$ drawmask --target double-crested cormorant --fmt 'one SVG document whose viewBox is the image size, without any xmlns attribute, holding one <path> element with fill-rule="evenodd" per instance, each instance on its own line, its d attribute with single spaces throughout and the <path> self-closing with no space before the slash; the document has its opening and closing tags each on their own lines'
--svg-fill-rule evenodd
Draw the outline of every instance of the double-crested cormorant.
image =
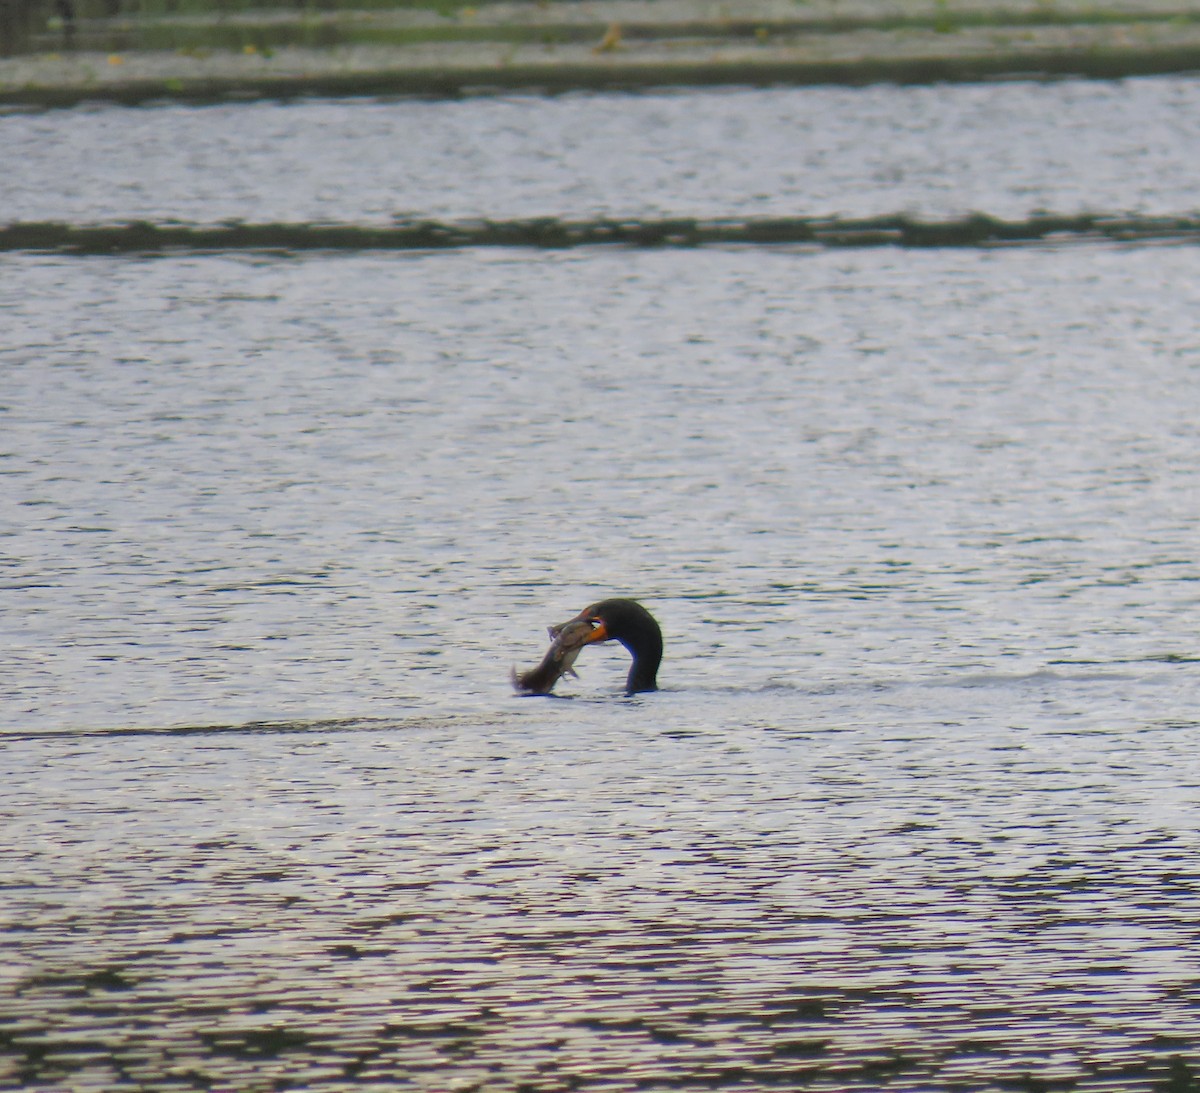
<svg viewBox="0 0 1200 1093">
<path fill-rule="evenodd" d="M 659 625 L 650 613 L 640 604 L 630 599 L 613 598 L 601 601 L 586 608 L 566 625 L 580 620 L 592 624 L 593 630 L 584 640 L 585 645 L 614 639 L 624 646 L 633 658 L 626 685 L 626 694 L 657 690 L 656 675 L 662 658 L 663 640 Z"/>
</svg>

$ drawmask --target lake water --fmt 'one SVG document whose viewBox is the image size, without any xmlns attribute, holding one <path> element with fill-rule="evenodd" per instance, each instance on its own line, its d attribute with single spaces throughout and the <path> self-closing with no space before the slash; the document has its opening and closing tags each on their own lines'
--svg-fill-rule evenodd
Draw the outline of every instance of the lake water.
<svg viewBox="0 0 1200 1093">
<path fill-rule="evenodd" d="M 1200 252 L 1193 245 L 1072 245 L 947 250 L 758 248 L 73 257 L 17 253 L 0 256 L 0 747 L 3 751 L 0 1087 L 85 1090 L 464 1089 L 1191 1089 L 1200 1074 L 1199 684 Z M 508 100 L 85 109 L 0 117 L 7 219 L 368 222 L 388 216 L 581 216 L 1195 212 L 1197 82 L 1169 80 L 923 89 L 799 90 Z M 547 626 L 612 593 L 640 597 L 662 622 L 668 647 L 657 694 L 623 698 L 624 651 L 589 647 L 556 698 L 516 698 L 507 673 L 541 658 Z"/>
</svg>

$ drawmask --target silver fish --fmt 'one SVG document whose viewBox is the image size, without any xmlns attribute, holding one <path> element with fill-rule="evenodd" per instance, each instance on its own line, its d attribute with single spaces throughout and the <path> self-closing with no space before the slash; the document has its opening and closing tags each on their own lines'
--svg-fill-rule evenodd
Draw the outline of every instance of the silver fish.
<svg viewBox="0 0 1200 1093">
<path fill-rule="evenodd" d="M 548 627 L 551 644 L 540 664 L 535 668 L 519 674 L 513 668 L 512 681 L 515 689 L 522 694 L 548 694 L 563 675 L 576 675 L 572 666 L 595 628 L 588 620 L 577 618 L 561 625 Z"/>
</svg>

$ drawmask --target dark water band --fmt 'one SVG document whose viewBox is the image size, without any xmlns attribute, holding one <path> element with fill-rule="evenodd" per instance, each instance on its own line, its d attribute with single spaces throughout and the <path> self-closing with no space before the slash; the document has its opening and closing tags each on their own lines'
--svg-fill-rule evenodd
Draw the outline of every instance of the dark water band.
<svg viewBox="0 0 1200 1093">
<path fill-rule="evenodd" d="M 910 248 L 965 247 L 1107 241 L 1200 241 L 1200 218 L 1087 215 L 1041 215 L 1023 220 L 1006 220 L 980 215 L 931 222 L 897 214 L 863 219 L 786 217 L 750 219 L 618 219 L 566 220 L 543 218 L 503 221 L 398 221 L 389 225 L 277 223 L 227 223 L 212 226 L 142 222 L 101 225 L 78 225 L 56 222 L 15 223 L 0 227 L 0 252 L 51 252 L 65 254 L 139 254 L 168 252 L 437 250 L 479 247 L 555 249 L 607 245 L 646 248 L 728 245 L 796 245 L 831 248 L 892 246 Z"/>
</svg>

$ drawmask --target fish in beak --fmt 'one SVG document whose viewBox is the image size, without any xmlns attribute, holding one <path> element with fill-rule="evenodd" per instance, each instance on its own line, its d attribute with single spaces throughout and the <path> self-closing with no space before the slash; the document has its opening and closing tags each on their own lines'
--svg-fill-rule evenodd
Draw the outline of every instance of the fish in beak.
<svg viewBox="0 0 1200 1093">
<path fill-rule="evenodd" d="M 584 616 L 578 616 L 561 625 L 548 627 L 548 632 L 551 638 L 551 644 L 540 664 L 535 668 L 523 673 L 512 672 L 513 687 L 521 694 L 548 694 L 564 674 L 576 675 L 573 665 L 584 645 L 604 639 L 595 635 L 603 630 L 603 625 L 597 626 Z"/>
</svg>

